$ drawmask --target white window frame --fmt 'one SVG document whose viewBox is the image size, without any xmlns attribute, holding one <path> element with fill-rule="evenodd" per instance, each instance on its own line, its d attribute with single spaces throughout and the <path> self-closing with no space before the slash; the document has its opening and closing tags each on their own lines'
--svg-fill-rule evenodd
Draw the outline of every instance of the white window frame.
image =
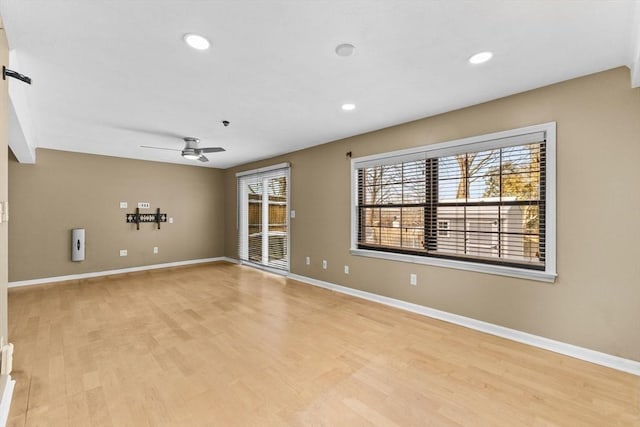
<svg viewBox="0 0 640 427">
<path fill-rule="evenodd" d="M 556 121 L 541 124 L 482 135 L 459 139 L 418 147 L 356 158 L 351 159 L 351 236 L 350 253 L 354 255 L 457 269 L 541 281 L 553 283 L 557 277 L 556 264 Z M 520 138 L 526 139 L 527 134 L 545 132 L 546 145 L 545 244 L 545 270 L 541 271 L 504 265 L 498 265 L 462 260 L 457 260 L 364 249 L 358 248 L 358 169 L 383 162 L 396 163 L 424 158 L 442 157 L 467 152 L 479 151 L 517 145 L 513 142 Z"/>
<path fill-rule="evenodd" d="M 448 220 L 437 220 L 437 236 L 440 237 L 450 237 L 450 221 Z"/>
</svg>

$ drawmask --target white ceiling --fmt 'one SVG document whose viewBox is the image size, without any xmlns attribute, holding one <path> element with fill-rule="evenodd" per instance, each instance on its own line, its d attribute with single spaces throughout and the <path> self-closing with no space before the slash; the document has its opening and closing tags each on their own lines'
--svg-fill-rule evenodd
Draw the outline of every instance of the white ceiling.
<svg viewBox="0 0 640 427">
<path fill-rule="evenodd" d="M 386 1 L 366 0 L 212 1 L 0 0 L 0 5 L 12 55 L 11 67 L 33 78 L 33 86 L 14 88 L 21 82 L 11 81 L 11 98 L 27 144 L 45 148 L 225 168 L 456 109 L 568 79 L 624 65 L 631 67 L 635 85 L 640 84 L 638 1 Z M 224 146 L 228 151 L 209 155 L 209 164 L 184 160 L 178 152 L 142 149 L 140 145 L 181 148 L 183 135 L 200 137 L 204 146 Z M 196 51 L 183 44 L 184 33 L 199 33 L 210 39 L 213 45 L 209 51 Z M 472 67 L 467 57 L 482 50 L 494 51 L 493 61 Z M 333 53 L 337 44 L 351 42 L 358 50 L 347 59 Z M 354 112 L 343 112 L 339 107 L 347 101 L 358 105 Z M 220 121 L 229 120 L 232 124 L 226 129 Z"/>
</svg>

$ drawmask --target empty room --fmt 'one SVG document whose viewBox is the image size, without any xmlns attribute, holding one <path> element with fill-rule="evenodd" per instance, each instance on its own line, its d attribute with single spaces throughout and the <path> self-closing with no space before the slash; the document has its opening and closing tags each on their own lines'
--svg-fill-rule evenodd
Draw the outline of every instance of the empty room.
<svg viewBox="0 0 640 427">
<path fill-rule="evenodd" d="M 637 426 L 640 421 L 640 1 L 354 0 L 94 0 L 0 0 L 0 278 L 0 426 L 224 426 Z"/>
</svg>

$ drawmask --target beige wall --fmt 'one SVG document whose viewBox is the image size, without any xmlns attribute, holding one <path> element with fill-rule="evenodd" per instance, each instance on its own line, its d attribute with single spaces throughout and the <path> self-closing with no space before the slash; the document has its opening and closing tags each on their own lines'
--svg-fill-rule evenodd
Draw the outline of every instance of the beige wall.
<svg viewBox="0 0 640 427">
<path fill-rule="evenodd" d="M 19 164 L 12 155 L 9 164 L 9 194 L 12 214 L 9 232 L 9 280 L 14 281 L 100 271 L 186 260 L 223 256 L 223 171 L 216 169 L 187 166 L 39 149 L 35 165 Z M 125 213 L 134 212 L 138 201 L 150 202 L 152 208 L 141 212 L 154 212 L 157 207 L 175 219 L 173 224 L 163 223 L 159 231 L 154 223 L 142 223 L 138 232 L 133 224 L 125 224 Z M 70 258 L 71 228 L 86 228 L 86 261 L 73 263 Z M 128 201 L 128 209 L 119 209 L 119 201 Z M 119 257 L 119 249 L 128 249 L 128 257 Z M 159 246 L 159 254 L 153 254 L 153 246 Z"/>
<path fill-rule="evenodd" d="M 4 202 L 8 200 L 8 160 L 7 156 L 8 146 L 8 128 L 7 124 L 8 116 L 8 82 L 5 80 L 0 80 L 0 202 Z M 8 269 L 8 223 L 3 221 L 0 225 L 0 336 L 6 339 L 8 338 L 7 333 L 8 326 L 7 321 L 7 291 Z M 0 18 L 0 63 L 4 64 L 8 64 L 8 46 L 2 21 Z"/>
<path fill-rule="evenodd" d="M 316 147 L 225 171 L 225 254 L 236 258 L 236 193 L 235 172 L 285 161 L 291 161 L 291 206 L 297 213 L 291 227 L 291 272 L 423 305 L 631 359 L 640 361 L 640 168 L 640 89 L 631 89 L 628 68 L 619 68 L 468 108 Z M 557 216 L 558 280 L 552 284 L 464 271 L 354 256 L 349 254 L 350 212 L 350 162 L 344 154 L 350 150 L 355 157 L 543 123 L 557 120 L 558 199 Z M 418 273 L 418 286 L 409 286 L 409 273 Z M 343 275 L 343 265 L 350 265 L 351 274 Z M 321 269 L 321 259 L 328 260 L 328 270 Z M 304 257 L 311 256 L 312 266 L 305 266 Z"/>
</svg>

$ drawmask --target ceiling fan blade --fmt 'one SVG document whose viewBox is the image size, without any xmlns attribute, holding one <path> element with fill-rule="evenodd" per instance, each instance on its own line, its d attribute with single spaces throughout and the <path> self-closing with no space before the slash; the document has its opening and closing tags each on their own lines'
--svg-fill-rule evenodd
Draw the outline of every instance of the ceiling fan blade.
<svg viewBox="0 0 640 427">
<path fill-rule="evenodd" d="M 206 156 L 202 155 L 198 158 L 199 161 L 204 162 L 208 162 L 209 160 Z"/>
<path fill-rule="evenodd" d="M 203 153 L 211 153 L 227 151 L 223 148 L 221 147 L 204 147 L 199 149 L 199 151 Z"/>
<path fill-rule="evenodd" d="M 182 135 L 157 129 L 136 127 L 114 124 L 110 125 L 117 129 L 133 132 L 163 137 L 174 139 L 182 139 L 183 137 Z"/>
<path fill-rule="evenodd" d="M 171 148 L 159 147 L 142 145 L 139 147 L 143 148 L 152 149 L 164 150 L 175 151 L 183 151 L 180 149 L 175 149 Z"/>
</svg>

